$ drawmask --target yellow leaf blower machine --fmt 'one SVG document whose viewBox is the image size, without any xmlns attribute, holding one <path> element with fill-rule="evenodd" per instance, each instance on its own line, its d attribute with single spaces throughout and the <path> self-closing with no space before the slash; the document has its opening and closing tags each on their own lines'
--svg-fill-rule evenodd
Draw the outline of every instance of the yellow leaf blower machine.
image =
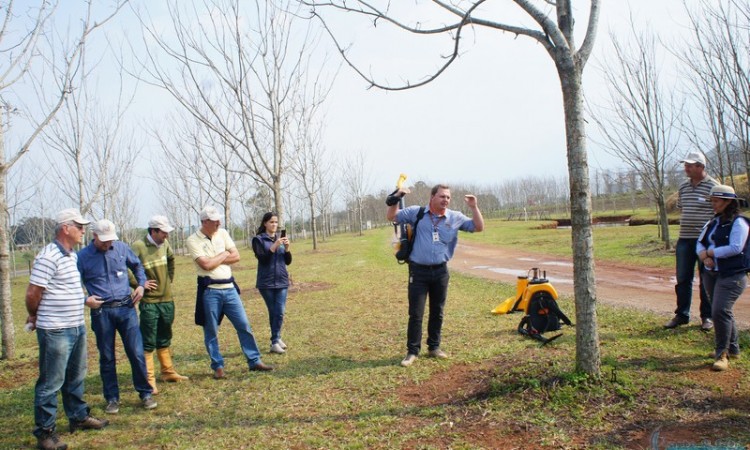
<svg viewBox="0 0 750 450">
<path fill-rule="evenodd" d="M 569 326 L 574 325 L 557 306 L 558 293 L 546 277 L 546 272 L 541 277 L 539 268 L 533 268 L 524 276 L 519 276 L 517 282 L 516 295 L 505 300 L 492 310 L 492 314 L 507 314 L 522 310 L 525 314 L 518 327 L 518 332 L 523 335 L 539 341 L 544 345 L 560 337 L 561 333 L 548 339 L 541 335 L 549 331 L 558 331 L 561 327 L 561 322 Z"/>
<path fill-rule="evenodd" d="M 548 292 L 556 301 L 558 298 L 558 293 L 546 278 L 546 274 L 540 277 L 540 269 L 536 268 L 531 268 L 525 276 L 518 276 L 517 280 L 516 295 L 508 298 L 495 307 L 491 312 L 498 315 L 511 313 L 517 311 L 525 312 L 533 295 L 538 292 Z"/>
</svg>

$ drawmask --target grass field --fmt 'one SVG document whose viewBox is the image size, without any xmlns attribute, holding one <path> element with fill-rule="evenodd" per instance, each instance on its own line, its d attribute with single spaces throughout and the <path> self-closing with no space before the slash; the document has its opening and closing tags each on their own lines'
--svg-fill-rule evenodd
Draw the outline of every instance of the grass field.
<svg viewBox="0 0 750 450">
<path fill-rule="evenodd" d="M 213 381 L 200 329 L 191 322 L 195 292 L 193 263 L 180 256 L 175 284 L 178 308 L 173 347 L 177 369 L 192 380 L 177 384 L 159 383 L 158 409 L 143 411 L 131 384 L 129 366 L 119 343 L 118 354 L 122 403 L 120 414 L 108 417 L 113 422 L 105 431 L 67 434 L 67 420 L 60 410 L 57 428 L 71 448 L 134 449 L 374 449 L 578 448 L 582 449 L 647 448 L 655 430 L 686 443 L 750 444 L 750 392 L 747 359 L 732 360 L 732 370 L 719 374 L 709 371 L 713 337 L 690 327 L 669 331 L 661 329 L 663 318 L 636 311 L 599 307 L 603 378 L 592 381 L 574 373 L 575 331 L 569 328 L 554 344 L 543 348 L 515 333 L 519 315 L 493 316 L 487 312 L 515 290 L 513 286 L 452 274 L 442 344 L 452 357 L 444 362 L 421 357 L 408 370 L 397 365 L 405 352 L 407 268 L 396 264 L 389 247 L 390 229 L 378 229 L 361 236 L 336 236 L 314 253 L 307 242 L 294 244 L 293 278 L 283 336 L 290 349 L 286 355 L 267 355 L 269 331 L 266 308 L 254 287 L 255 261 L 247 249 L 234 273 L 243 289 L 242 297 L 266 362 L 277 369 L 269 373 L 249 373 L 232 327 L 225 321 L 220 337 L 229 379 Z M 25 318 L 22 296 L 28 279 L 18 279 L 14 284 L 18 360 L 0 362 L 0 449 L 33 448 L 33 395 L 37 360 L 36 335 L 20 332 Z M 516 224 L 492 220 L 488 233 L 463 237 L 503 245 L 525 245 L 520 239 L 532 233 Z M 94 336 L 90 331 L 86 396 L 96 416 L 105 416 Z M 574 316 L 572 299 L 562 299 L 562 309 Z M 742 332 L 742 346 L 747 347 L 748 335 Z"/>
</svg>

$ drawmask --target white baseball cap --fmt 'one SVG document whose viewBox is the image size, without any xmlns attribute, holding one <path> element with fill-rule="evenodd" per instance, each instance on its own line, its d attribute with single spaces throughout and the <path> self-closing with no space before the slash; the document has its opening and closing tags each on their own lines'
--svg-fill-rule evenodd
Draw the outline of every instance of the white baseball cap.
<svg viewBox="0 0 750 450">
<path fill-rule="evenodd" d="M 162 215 L 156 215 L 151 217 L 148 223 L 148 228 L 158 229 L 166 233 L 169 233 L 175 229 L 171 226 L 167 217 Z"/>
<path fill-rule="evenodd" d="M 684 159 L 679 162 L 681 163 L 696 164 L 696 163 L 700 164 L 705 167 L 706 165 L 706 159 L 702 152 L 692 152 L 688 153 Z"/>
<path fill-rule="evenodd" d="M 101 219 L 95 223 L 92 227 L 92 232 L 97 235 L 100 241 L 105 242 L 117 240 L 119 239 L 117 235 L 114 223 L 106 219 Z"/>
<path fill-rule="evenodd" d="M 56 224 L 62 224 L 70 222 L 74 222 L 81 225 L 88 225 L 91 221 L 84 219 L 78 210 L 74 208 L 68 208 L 58 212 L 56 218 Z"/>
<path fill-rule="evenodd" d="M 221 215 L 215 207 L 211 206 L 205 206 L 200 213 L 200 221 L 206 220 L 217 221 L 221 220 Z"/>
</svg>

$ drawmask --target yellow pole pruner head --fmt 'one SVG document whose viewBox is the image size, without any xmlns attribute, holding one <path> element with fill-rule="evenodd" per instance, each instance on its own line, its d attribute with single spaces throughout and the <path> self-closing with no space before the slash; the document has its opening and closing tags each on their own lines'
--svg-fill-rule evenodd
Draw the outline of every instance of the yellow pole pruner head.
<svg viewBox="0 0 750 450">
<path fill-rule="evenodd" d="M 401 189 L 403 186 L 403 185 L 407 178 L 407 175 L 403 173 L 401 173 L 397 182 L 397 189 Z"/>
</svg>

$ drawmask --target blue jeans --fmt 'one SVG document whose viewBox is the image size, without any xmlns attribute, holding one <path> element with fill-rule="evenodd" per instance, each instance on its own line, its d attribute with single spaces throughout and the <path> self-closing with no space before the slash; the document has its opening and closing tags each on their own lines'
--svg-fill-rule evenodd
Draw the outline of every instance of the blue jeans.
<svg viewBox="0 0 750 450">
<path fill-rule="evenodd" d="M 269 318 L 271 333 L 271 344 L 277 343 L 281 338 L 281 329 L 283 324 L 288 288 L 284 288 L 280 289 L 258 289 L 265 302 L 269 313 Z"/>
<path fill-rule="evenodd" d="M 743 272 L 727 276 L 722 276 L 712 272 L 705 272 L 702 277 L 707 290 L 710 294 L 712 306 L 712 316 L 714 324 L 716 356 L 727 350 L 730 354 L 739 354 L 738 336 L 733 313 L 733 306 L 747 286 L 747 275 Z"/>
<path fill-rule="evenodd" d="M 407 332 L 407 352 L 418 356 L 421 346 L 423 317 L 427 298 L 429 294 L 428 336 L 427 340 L 428 350 L 439 349 L 441 341 L 441 331 L 445 304 L 447 297 L 447 290 L 450 276 L 446 264 L 439 268 L 427 268 L 410 264 L 409 271 L 408 297 L 409 303 L 409 318 Z"/>
<path fill-rule="evenodd" d="M 103 394 L 106 401 L 119 401 L 120 397 L 116 368 L 115 349 L 115 343 L 116 331 L 120 336 L 131 367 L 133 384 L 141 399 L 152 395 L 152 389 L 147 379 L 142 337 L 137 314 L 135 308 L 131 305 L 109 308 L 103 307 L 91 310 L 91 316 L 92 328 L 96 336 L 97 344 L 100 356 L 99 362 L 103 388 Z"/>
<path fill-rule="evenodd" d="M 685 239 L 679 238 L 676 244 L 676 282 L 675 289 L 677 300 L 677 307 L 675 311 L 676 315 L 684 319 L 689 319 L 693 293 L 693 282 L 696 264 L 698 261 L 696 250 L 697 239 Z M 711 304 L 706 290 L 704 286 L 703 277 L 699 275 L 700 309 L 700 317 L 704 319 L 712 317 Z M 703 272 L 702 264 L 699 264 L 699 273 Z"/>
<path fill-rule="evenodd" d="M 215 370 L 224 367 L 224 360 L 219 348 L 218 337 L 218 320 L 220 313 L 224 314 L 232 324 L 237 332 L 241 348 L 251 368 L 257 364 L 261 363 L 261 356 L 242 302 L 235 288 L 221 289 L 206 288 L 203 299 L 206 318 L 206 322 L 203 327 L 204 335 L 204 342 L 211 361 L 211 369 Z"/>
<path fill-rule="evenodd" d="M 85 325 L 76 327 L 57 329 L 37 329 L 37 337 L 39 349 L 39 377 L 35 386 L 34 408 L 35 426 L 33 433 L 39 437 L 43 431 L 54 430 L 57 411 L 57 392 L 61 392 L 65 412 L 70 421 L 79 421 L 88 417 L 89 407 L 83 399 L 84 387 L 84 381 L 87 370 L 87 346 Z"/>
</svg>

